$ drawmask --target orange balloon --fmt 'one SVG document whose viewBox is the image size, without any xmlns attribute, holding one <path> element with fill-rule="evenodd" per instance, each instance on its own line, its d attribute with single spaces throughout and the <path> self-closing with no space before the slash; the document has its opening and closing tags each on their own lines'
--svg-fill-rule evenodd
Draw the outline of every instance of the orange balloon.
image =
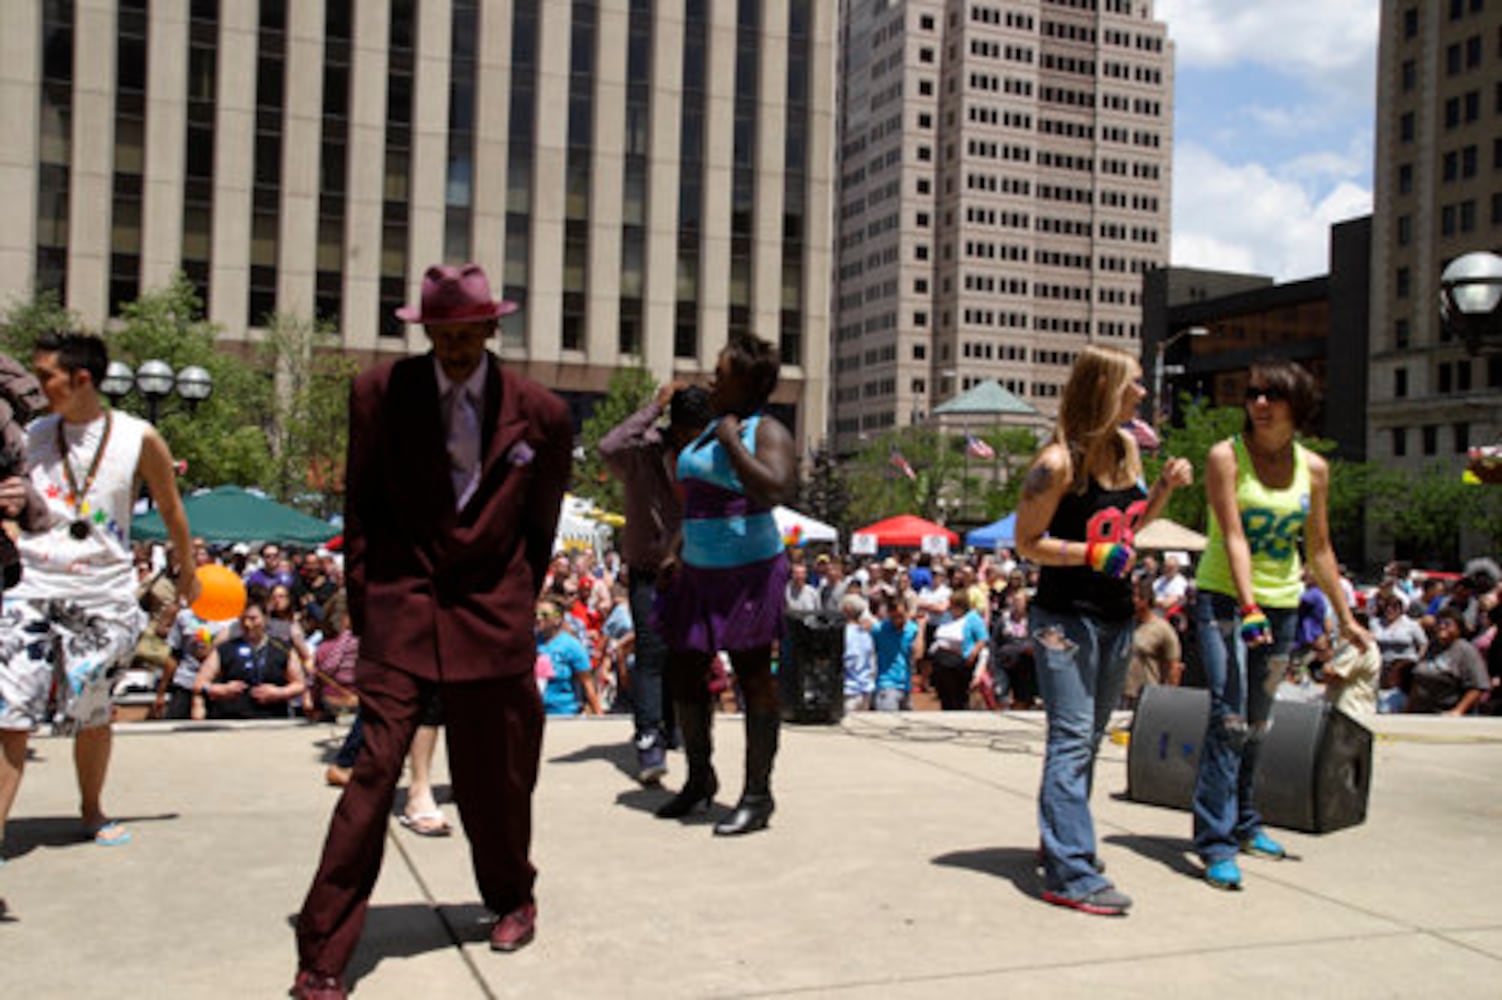
<svg viewBox="0 0 1502 1000">
<path fill-rule="evenodd" d="M 202 619 L 209 621 L 224 621 L 237 618 L 245 607 L 247 596 L 246 589 L 240 578 L 230 568 L 215 564 L 206 564 L 197 569 L 196 574 L 200 587 L 200 594 L 192 605 L 192 610 Z"/>
</svg>

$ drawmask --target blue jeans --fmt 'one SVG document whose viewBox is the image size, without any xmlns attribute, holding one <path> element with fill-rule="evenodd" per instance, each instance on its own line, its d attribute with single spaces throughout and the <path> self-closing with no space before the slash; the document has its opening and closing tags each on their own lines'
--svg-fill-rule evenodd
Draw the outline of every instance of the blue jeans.
<svg viewBox="0 0 1502 1000">
<path fill-rule="evenodd" d="M 1046 705 L 1047 728 L 1046 749 L 1039 799 L 1039 823 L 1044 859 L 1046 889 L 1076 899 L 1112 884 L 1095 870 L 1096 840 L 1089 804 L 1097 748 L 1124 686 L 1131 647 L 1132 621 L 1108 622 L 1081 615 L 1061 615 L 1035 606 L 1030 612 L 1040 689 Z"/>
<path fill-rule="evenodd" d="M 640 745 L 650 740 L 665 748 L 669 741 L 669 727 L 666 723 L 663 694 L 667 655 L 667 644 L 649 621 L 656 593 L 656 574 L 631 568 L 629 574 L 629 600 L 634 632 L 634 667 L 630 680 L 630 690 L 636 739 Z"/>
<path fill-rule="evenodd" d="M 1252 794 L 1261 741 L 1271 724 L 1273 697 L 1269 689 L 1269 663 L 1275 660 L 1285 663 L 1297 623 L 1296 609 L 1265 609 L 1273 635 L 1273 643 L 1249 649 L 1241 639 L 1238 602 L 1234 597 L 1210 592 L 1200 592 L 1195 610 L 1199 646 L 1211 699 L 1209 720 L 1201 754 L 1193 804 L 1195 850 L 1207 864 L 1236 856 L 1241 841 L 1255 836 L 1262 824 Z"/>
</svg>

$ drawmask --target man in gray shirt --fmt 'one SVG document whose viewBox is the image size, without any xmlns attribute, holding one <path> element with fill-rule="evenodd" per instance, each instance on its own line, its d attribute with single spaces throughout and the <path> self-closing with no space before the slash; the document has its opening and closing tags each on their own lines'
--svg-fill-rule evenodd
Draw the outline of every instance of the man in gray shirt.
<svg viewBox="0 0 1502 1000">
<path fill-rule="evenodd" d="M 1436 617 L 1435 642 L 1430 646 L 1427 656 L 1414 668 L 1412 689 L 1408 708 L 1409 712 L 1459 716 L 1467 714 L 1490 687 L 1490 678 L 1480 654 L 1470 642 L 1461 637 L 1465 622 L 1460 612 L 1453 608 L 1443 608 Z"/>
<path fill-rule="evenodd" d="M 662 694 L 667 646 L 650 621 L 659 570 L 672 549 L 681 526 L 682 510 L 675 488 L 677 453 L 700 434 L 711 418 L 706 391 L 674 382 L 660 388 L 654 400 L 606 434 L 599 444 L 601 456 L 623 485 L 626 520 L 619 545 L 629 578 L 629 605 L 635 628 L 635 668 L 630 680 L 639 782 L 656 785 L 666 772 L 666 751 L 673 730 Z M 658 422 L 665 412 L 670 416 L 667 428 L 659 431 Z"/>
</svg>

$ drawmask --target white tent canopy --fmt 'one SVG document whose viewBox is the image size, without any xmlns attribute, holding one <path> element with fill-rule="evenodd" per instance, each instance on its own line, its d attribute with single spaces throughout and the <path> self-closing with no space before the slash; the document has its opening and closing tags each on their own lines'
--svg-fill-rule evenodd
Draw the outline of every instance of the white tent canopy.
<svg viewBox="0 0 1502 1000">
<path fill-rule="evenodd" d="M 779 531 L 784 538 L 790 537 L 796 527 L 798 529 L 799 543 L 818 542 L 838 543 L 838 531 L 832 526 L 784 506 L 776 506 L 773 511 Z"/>
<path fill-rule="evenodd" d="M 1160 517 L 1153 521 L 1146 527 L 1136 533 L 1135 547 L 1140 550 L 1181 550 L 1193 552 L 1202 552 L 1206 547 L 1206 536 L 1166 518 Z"/>
</svg>

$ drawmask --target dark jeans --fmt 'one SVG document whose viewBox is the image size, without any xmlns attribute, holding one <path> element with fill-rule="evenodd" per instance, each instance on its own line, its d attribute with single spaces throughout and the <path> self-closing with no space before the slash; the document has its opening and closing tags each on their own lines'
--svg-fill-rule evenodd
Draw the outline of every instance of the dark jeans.
<svg viewBox="0 0 1502 1000">
<path fill-rule="evenodd" d="M 1209 722 L 1201 754 L 1193 803 L 1195 850 L 1207 864 L 1235 857 L 1241 841 L 1255 836 L 1263 823 L 1252 796 L 1261 742 L 1272 722 L 1274 698 L 1269 686 L 1281 678 L 1296 625 L 1296 611 L 1289 609 L 1264 608 L 1275 641 L 1249 649 L 1238 634 L 1241 621 L 1236 598 L 1201 590 L 1195 608 L 1200 647 L 1211 699 Z"/>
<path fill-rule="evenodd" d="M 629 601 L 635 638 L 634 647 L 634 666 L 628 681 L 637 742 L 641 743 L 650 737 L 665 745 L 671 734 L 670 706 L 665 706 L 663 695 L 668 653 L 666 643 L 651 623 L 651 613 L 657 593 L 655 572 L 633 568 L 629 572 Z"/>
<path fill-rule="evenodd" d="M 348 732 L 344 741 L 336 755 L 334 762 L 336 766 L 346 769 L 352 769 L 359 751 L 363 744 L 363 727 L 361 715 L 357 712 L 355 719 Z"/>
</svg>

